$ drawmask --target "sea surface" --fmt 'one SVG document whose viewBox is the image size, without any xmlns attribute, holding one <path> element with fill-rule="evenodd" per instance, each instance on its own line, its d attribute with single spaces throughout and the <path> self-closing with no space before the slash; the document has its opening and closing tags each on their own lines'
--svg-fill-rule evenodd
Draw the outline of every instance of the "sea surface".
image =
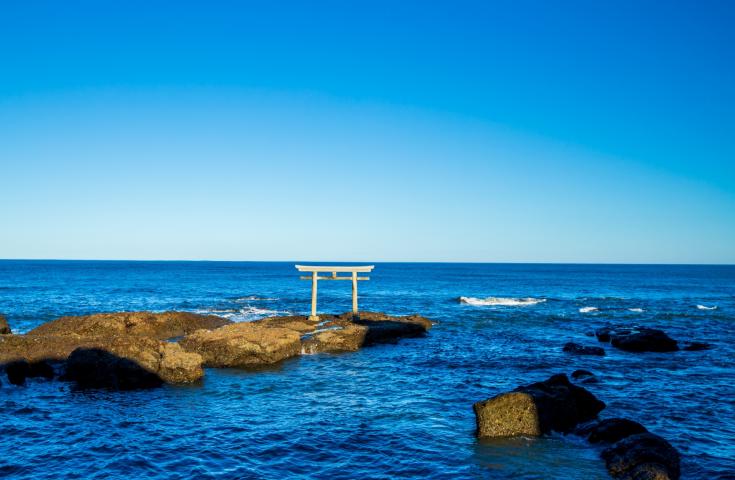
<svg viewBox="0 0 735 480">
<path fill-rule="evenodd" d="M 475 439 L 472 404 L 517 386 L 581 368 L 595 372 L 600 383 L 584 385 L 608 405 L 601 417 L 630 417 L 671 442 L 683 455 L 683 478 L 735 478 L 735 266 L 538 265 L 524 264 L 384 264 L 377 264 L 369 282 L 360 282 L 360 308 L 396 314 L 422 313 L 437 323 L 426 337 L 363 349 L 354 353 L 301 356 L 266 370 L 208 369 L 201 384 L 133 392 L 79 391 L 60 381 L 31 380 L 25 387 L 0 386 L 0 477 L 36 479 L 58 478 L 157 479 L 197 478 L 332 479 L 435 478 L 608 479 L 598 448 L 572 435 L 480 442 Z M 0 261 L 0 310 L 18 333 L 60 316 L 131 310 L 181 310 L 222 315 L 238 322 L 309 310 L 310 282 L 300 281 L 292 263 L 71 261 Z M 708 351 L 633 354 L 606 347 L 606 357 L 580 357 L 561 352 L 565 341 L 602 346 L 588 333 L 609 322 L 662 328 L 678 341 L 707 341 L 714 346 Z M 346 312 L 351 306 L 349 282 L 319 282 L 319 312 Z"/>
</svg>

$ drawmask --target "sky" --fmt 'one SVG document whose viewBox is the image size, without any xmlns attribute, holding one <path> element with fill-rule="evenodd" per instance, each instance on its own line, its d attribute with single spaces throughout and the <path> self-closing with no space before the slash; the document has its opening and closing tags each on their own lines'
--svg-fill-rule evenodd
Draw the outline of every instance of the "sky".
<svg viewBox="0 0 735 480">
<path fill-rule="evenodd" d="M 612 1 L 282 2 L 4 1 L 0 3 L 0 258 L 498 262 L 735 263 L 735 4 L 727 1 Z"/>
</svg>

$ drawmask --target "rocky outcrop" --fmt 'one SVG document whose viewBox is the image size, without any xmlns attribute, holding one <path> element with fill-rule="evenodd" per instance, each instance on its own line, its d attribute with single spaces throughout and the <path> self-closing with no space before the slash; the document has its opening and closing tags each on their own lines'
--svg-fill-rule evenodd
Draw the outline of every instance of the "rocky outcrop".
<svg viewBox="0 0 735 480">
<path fill-rule="evenodd" d="M 604 327 L 597 330 L 595 333 L 599 341 L 604 342 L 610 342 L 612 346 L 625 351 L 634 352 L 669 352 L 679 350 L 677 341 L 671 338 L 662 330 L 645 327 Z"/>
<path fill-rule="evenodd" d="M 546 380 L 517 388 L 512 392 L 504 393 L 484 401 L 474 404 L 477 427 L 476 433 L 479 438 L 518 436 L 516 435 L 537 436 L 553 431 L 569 432 L 577 425 L 595 418 L 605 405 L 586 389 L 572 384 L 564 374 L 553 376 Z"/>
<path fill-rule="evenodd" d="M 624 438 L 608 448 L 602 451 L 601 456 L 605 460 L 608 471 L 614 478 L 626 480 L 677 480 L 680 476 L 680 456 L 676 449 L 664 439 L 651 433 L 638 433 Z"/>
<path fill-rule="evenodd" d="M 214 367 L 249 367 L 272 364 L 293 356 L 299 355 L 301 351 L 301 341 L 299 331 L 290 329 L 251 322 L 231 324 L 211 331 L 205 330 L 200 330 L 187 336 L 178 343 L 187 351 L 197 353 L 202 356 L 205 366 Z"/>
<path fill-rule="evenodd" d="M 199 379 L 203 374 L 201 356 L 185 352 L 176 344 L 145 337 L 126 336 L 88 337 L 70 334 L 68 335 L 13 335 L 0 337 L 0 364 L 11 364 L 15 362 L 25 362 L 32 364 L 42 361 L 66 361 L 76 349 L 87 350 L 97 350 L 106 352 L 113 356 L 135 363 L 141 368 L 158 376 L 163 381 L 169 383 L 189 383 Z M 67 370 L 67 378 L 75 379 L 74 375 L 69 377 Z"/>
<path fill-rule="evenodd" d="M 584 355 L 605 356 L 605 350 L 600 347 L 584 346 L 573 342 L 569 342 L 564 345 L 563 350 L 565 352 L 574 354 L 579 355 Z"/>
<path fill-rule="evenodd" d="M 0 315 L 0 335 L 7 334 L 12 334 L 12 332 L 5 316 L 1 314 Z"/>
<path fill-rule="evenodd" d="M 579 383 L 598 383 L 599 381 L 597 377 L 591 372 L 583 369 L 579 369 L 572 372 L 571 377 Z"/>
<path fill-rule="evenodd" d="M 168 312 L 156 313 L 144 312 L 135 312 L 104 313 L 82 316 L 70 316 L 62 317 L 44 324 L 30 331 L 27 335 L 75 335 L 87 337 L 96 337 L 130 335 L 149 337 L 159 339 L 168 339 L 183 336 L 201 329 L 212 329 L 233 323 L 225 318 L 209 315 L 202 315 L 186 312 Z"/>
</svg>

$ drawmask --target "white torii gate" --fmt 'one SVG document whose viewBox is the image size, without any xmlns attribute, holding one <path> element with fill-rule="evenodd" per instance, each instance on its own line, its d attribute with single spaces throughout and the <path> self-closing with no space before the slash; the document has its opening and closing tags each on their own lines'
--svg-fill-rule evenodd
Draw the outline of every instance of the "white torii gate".
<svg viewBox="0 0 735 480">
<path fill-rule="evenodd" d="M 299 279 L 306 280 L 312 279 L 312 289 L 311 312 L 309 320 L 318 321 L 319 319 L 316 308 L 317 302 L 317 284 L 318 280 L 352 280 L 352 309 L 353 315 L 358 316 L 358 306 L 357 281 L 369 280 L 369 277 L 359 277 L 357 273 L 369 273 L 374 269 L 374 265 L 364 266 L 314 266 L 294 265 L 299 272 L 310 272 L 312 276 L 303 276 Z M 352 276 L 338 276 L 337 272 L 349 272 Z M 319 276 L 319 273 L 325 273 L 330 271 L 332 276 Z"/>
</svg>

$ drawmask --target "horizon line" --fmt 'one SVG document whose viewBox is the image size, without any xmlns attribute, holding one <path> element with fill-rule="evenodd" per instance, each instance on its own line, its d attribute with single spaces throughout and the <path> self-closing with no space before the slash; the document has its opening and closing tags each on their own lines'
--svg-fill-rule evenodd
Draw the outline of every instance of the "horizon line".
<svg viewBox="0 0 735 480">
<path fill-rule="evenodd" d="M 678 263 L 654 262 L 610 262 L 576 261 L 567 262 L 561 261 L 445 261 L 438 260 L 426 261 L 394 261 L 376 260 L 364 261 L 340 260 L 332 261 L 310 260 L 249 260 L 197 259 L 109 259 L 87 258 L 0 258 L 0 262 L 12 261 L 80 262 L 171 262 L 230 263 L 297 263 L 346 264 L 350 263 L 401 264 L 467 264 L 490 265 L 599 265 L 622 266 L 724 266 L 733 267 L 735 263 L 688 263 L 684 262 Z"/>
</svg>

